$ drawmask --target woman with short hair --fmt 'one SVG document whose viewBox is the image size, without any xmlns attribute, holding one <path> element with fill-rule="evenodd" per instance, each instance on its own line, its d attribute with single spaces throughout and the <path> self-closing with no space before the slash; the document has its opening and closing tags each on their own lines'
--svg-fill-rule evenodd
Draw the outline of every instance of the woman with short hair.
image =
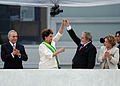
<svg viewBox="0 0 120 86">
<path fill-rule="evenodd" d="M 50 29 L 44 29 L 41 34 L 42 36 L 43 41 L 39 46 L 40 61 L 39 66 L 40 69 L 59 69 L 60 68 L 59 63 L 59 61 L 57 55 L 58 54 L 62 52 L 64 52 L 64 48 L 62 48 L 58 50 L 57 51 L 55 45 L 58 40 L 59 40 L 62 35 L 64 27 L 64 20 L 63 20 L 60 28 L 58 32 L 55 36 L 54 38 L 53 35 L 53 31 Z"/>
<path fill-rule="evenodd" d="M 118 69 L 118 66 L 117 66 L 119 59 L 119 49 L 115 47 L 116 43 L 116 40 L 114 36 L 112 35 L 107 35 L 105 38 L 105 43 L 104 41 L 105 46 L 102 46 L 98 54 L 98 61 L 100 64 L 101 69 Z"/>
</svg>

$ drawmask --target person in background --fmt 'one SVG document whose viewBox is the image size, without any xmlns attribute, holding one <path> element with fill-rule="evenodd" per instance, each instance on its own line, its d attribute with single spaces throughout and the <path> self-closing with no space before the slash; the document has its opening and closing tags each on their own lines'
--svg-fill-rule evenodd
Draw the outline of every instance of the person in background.
<svg viewBox="0 0 120 86">
<path fill-rule="evenodd" d="M 44 29 L 41 34 L 42 34 L 42 37 L 43 41 L 39 46 L 39 54 L 40 56 L 39 69 L 60 69 L 59 60 L 57 56 L 59 53 L 64 52 L 64 48 L 61 48 L 58 50 L 57 51 L 55 45 L 58 40 L 59 40 L 62 35 L 64 27 L 64 20 L 63 20 L 60 28 L 59 29 L 58 33 L 54 36 L 56 37 L 53 37 L 53 31 L 50 29 Z"/>
<path fill-rule="evenodd" d="M 68 21 L 69 20 L 65 20 L 65 25 L 67 28 L 67 30 L 69 34 L 72 39 L 76 44 L 77 46 L 77 50 L 75 55 L 72 61 L 72 68 L 75 69 L 93 69 L 95 65 L 96 54 L 97 52 L 95 47 L 92 43 L 92 36 L 90 32 L 83 32 L 81 36 L 81 38 L 78 38 L 73 30 L 70 25 Z"/>
<path fill-rule="evenodd" d="M 119 55 L 120 56 L 120 35 L 120 31 L 117 31 L 115 35 L 117 43 L 116 46 L 119 50 Z M 120 69 L 120 57 L 119 56 L 119 58 L 118 67 L 118 69 Z"/>
<path fill-rule="evenodd" d="M 18 38 L 17 32 L 15 30 L 11 30 L 8 32 L 8 36 L 9 42 L 1 45 L 1 58 L 4 63 L 4 69 L 23 69 L 22 61 L 27 61 L 28 57 L 25 51 L 24 46 L 20 44 L 17 42 Z"/>
<path fill-rule="evenodd" d="M 114 36 L 112 35 L 107 35 L 105 38 L 105 44 L 104 42 L 105 46 L 102 46 L 98 54 L 98 58 L 97 59 L 99 64 L 100 62 L 100 68 L 103 69 L 118 69 L 118 66 L 117 66 L 119 59 L 119 49 L 115 47 L 116 43 L 116 40 Z"/>
</svg>

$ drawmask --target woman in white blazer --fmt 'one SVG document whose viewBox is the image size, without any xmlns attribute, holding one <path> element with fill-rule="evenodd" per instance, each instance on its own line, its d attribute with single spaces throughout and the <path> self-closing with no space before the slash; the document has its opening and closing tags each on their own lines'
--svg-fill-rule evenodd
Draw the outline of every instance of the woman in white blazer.
<svg viewBox="0 0 120 86">
<path fill-rule="evenodd" d="M 116 43 L 116 40 L 114 36 L 113 35 L 109 35 L 105 37 L 105 40 L 104 45 L 106 46 L 102 46 L 98 54 L 98 59 L 97 59 L 100 64 L 100 68 L 103 69 L 118 69 L 118 66 L 117 66 L 119 59 L 119 49 L 115 47 Z"/>
<path fill-rule="evenodd" d="M 60 28 L 58 32 L 55 36 L 54 38 L 53 35 L 53 31 L 50 29 L 44 29 L 41 34 L 42 36 L 43 41 L 39 46 L 39 54 L 40 56 L 39 69 L 58 69 L 59 65 L 59 62 L 57 57 L 55 56 L 58 54 L 62 52 L 64 52 L 64 48 L 62 48 L 56 51 L 56 49 L 55 45 L 58 40 L 59 40 L 62 35 L 64 27 L 64 20 L 63 20 Z M 53 52 L 52 50 L 53 48 Z"/>
<path fill-rule="evenodd" d="M 102 46 L 98 54 L 98 59 L 97 59 L 100 64 L 100 68 L 103 69 L 118 69 L 118 66 L 117 66 L 119 59 L 119 49 L 115 47 L 116 43 L 116 40 L 114 36 L 112 35 L 107 35 L 105 38 L 105 40 L 104 45 L 106 46 Z"/>
</svg>

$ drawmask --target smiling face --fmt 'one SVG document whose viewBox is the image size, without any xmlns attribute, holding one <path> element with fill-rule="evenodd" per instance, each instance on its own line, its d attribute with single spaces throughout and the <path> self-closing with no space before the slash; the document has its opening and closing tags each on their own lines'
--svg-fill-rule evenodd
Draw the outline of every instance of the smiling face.
<svg viewBox="0 0 120 86">
<path fill-rule="evenodd" d="M 86 38 L 84 32 L 81 36 L 80 41 L 81 39 L 81 44 L 83 44 L 83 45 L 87 43 L 88 42 L 90 41 L 87 39 Z"/>
<path fill-rule="evenodd" d="M 17 33 L 13 32 L 11 32 L 8 37 L 9 41 L 14 44 L 17 42 L 18 36 L 17 38 Z"/>
<path fill-rule="evenodd" d="M 114 36 L 112 35 L 107 35 L 105 38 L 105 43 L 104 43 L 106 47 L 107 48 L 111 48 L 116 45 L 116 40 Z"/>
<path fill-rule="evenodd" d="M 111 47 L 112 45 L 108 42 L 107 38 L 105 38 L 105 42 L 104 43 L 107 48 Z"/>
<path fill-rule="evenodd" d="M 82 34 L 80 40 L 81 38 L 81 44 L 85 44 L 86 40 L 85 36 L 86 35 Z"/>
<path fill-rule="evenodd" d="M 45 37 L 45 41 L 49 43 L 51 43 L 53 38 L 53 34 L 49 34 L 49 36 Z"/>
</svg>

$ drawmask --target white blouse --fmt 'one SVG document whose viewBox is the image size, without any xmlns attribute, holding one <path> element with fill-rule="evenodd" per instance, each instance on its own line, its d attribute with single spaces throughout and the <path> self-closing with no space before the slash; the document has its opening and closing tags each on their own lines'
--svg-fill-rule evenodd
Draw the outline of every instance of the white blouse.
<svg viewBox="0 0 120 86">
<path fill-rule="evenodd" d="M 39 69 L 49 69 L 56 68 L 57 70 L 57 62 L 55 58 L 55 55 L 53 58 L 53 53 L 46 45 L 42 44 L 40 44 L 39 47 L 40 63 L 39 61 Z M 62 35 L 61 33 L 60 35 L 59 31 L 55 36 L 54 38 L 53 36 L 53 39 L 51 43 L 51 45 L 55 48 L 56 48 L 55 45 L 55 43 L 59 40 Z"/>
</svg>

